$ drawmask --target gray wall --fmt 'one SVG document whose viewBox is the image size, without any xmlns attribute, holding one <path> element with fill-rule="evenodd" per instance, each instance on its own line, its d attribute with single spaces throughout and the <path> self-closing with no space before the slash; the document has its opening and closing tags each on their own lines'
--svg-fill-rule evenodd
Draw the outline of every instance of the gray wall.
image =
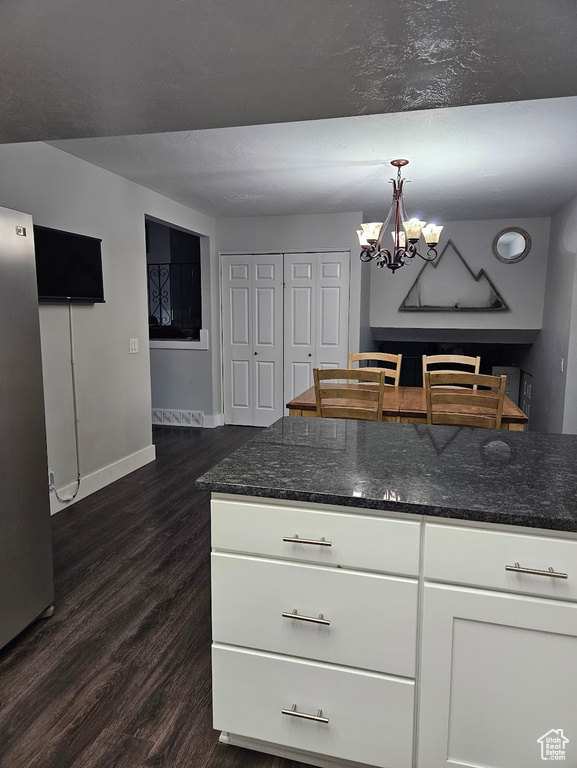
<svg viewBox="0 0 577 768">
<path fill-rule="evenodd" d="M 565 397 L 565 407 L 563 429 L 565 433 L 577 434 L 577 269 L 576 265 L 577 257 L 577 197 L 562 209 L 559 225 L 562 232 L 560 246 L 566 254 L 566 258 L 573 262 L 574 272 L 572 310 L 568 350 L 566 362 L 567 378 Z"/>
<path fill-rule="evenodd" d="M 154 456 L 151 446 L 151 406 L 148 338 L 145 239 L 144 218 L 148 215 L 214 238 L 214 220 L 111 173 L 42 143 L 0 146 L 0 205 L 31 213 L 36 224 L 102 238 L 105 304 L 88 307 L 74 307 L 82 472 L 86 475 L 100 474 L 103 484 L 115 478 L 109 467 L 124 465 L 132 457 L 141 453 L 144 461 Z M 75 480 L 75 466 L 67 307 L 51 305 L 40 309 L 49 466 L 56 472 L 56 485 L 61 488 Z M 129 355 L 129 338 L 139 338 L 140 354 Z"/>
<path fill-rule="evenodd" d="M 554 433 L 577 432 L 575 401 L 577 386 L 576 346 L 577 342 L 577 294 L 575 290 L 577 242 L 577 197 L 558 211 L 551 219 L 551 232 L 544 301 L 543 322 L 542 328 L 528 357 L 520 363 L 533 377 L 531 405 L 531 430 Z M 564 371 L 561 373 L 561 358 L 564 358 Z"/>
<path fill-rule="evenodd" d="M 363 270 L 371 270 L 371 295 L 370 318 L 372 327 L 441 328 L 463 328 L 536 329 L 541 328 L 546 274 L 549 236 L 549 219 L 545 218 L 529 219 L 444 222 L 439 252 L 450 238 L 470 267 L 476 273 L 483 267 L 511 309 L 506 312 L 399 312 L 398 308 L 411 286 L 423 264 L 418 258 L 393 274 L 386 268 L 379 269 L 373 264 L 363 265 Z M 503 264 L 492 255 L 492 242 L 495 235 L 506 226 L 520 226 L 528 231 L 532 239 L 532 249 L 524 260 L 516 264 Z"/>
</svg>

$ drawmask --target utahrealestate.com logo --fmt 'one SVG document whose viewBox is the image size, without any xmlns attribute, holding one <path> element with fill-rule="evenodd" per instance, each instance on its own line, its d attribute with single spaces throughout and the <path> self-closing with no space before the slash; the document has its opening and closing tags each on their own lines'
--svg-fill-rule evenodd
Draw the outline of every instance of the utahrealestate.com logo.
<svg viewBox="0 0 577 768">
<path fill-rule="evenodd" d="M 541 760 L 565 761 L 566 745 L 570 740 L 565 737 L 562 729 L 552 729 L 537 740 L 541 748 Z"/>
</svg>

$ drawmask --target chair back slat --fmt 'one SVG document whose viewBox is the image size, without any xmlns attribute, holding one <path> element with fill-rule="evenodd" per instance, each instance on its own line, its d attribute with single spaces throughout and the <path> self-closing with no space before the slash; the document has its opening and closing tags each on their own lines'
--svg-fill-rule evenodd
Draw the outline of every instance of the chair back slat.
<svg viewBox="0 0 577 768">
<path fill-rule="evenodd" d="M 376 366 L 370 366 L 362 370 L 382 371 L 385 375 L 385 386 L 399 386 L 400 374 L 401 369 L 402 355 L 398 355 L 386 353 L 371 352 L 369 353 L 349 353 L 349 369 L 353 369 L 353 363 L 358 362 L 360 367 L 360 362 L 368 362 L 373 361 L 379 363 L 391 363 L 392 367 Z M 387 379 L 392 380 L 389 384 Z"/>
<path fill-rule="evenodd" d="M 317 416 L 321 417 L 358 419 L 382 421 L 384 385 L 384 374 L 370 369 L 332 369 L 322 370 L 315 368 L 313 372 L 317 410 Z M 345 384 L 334 384 L 340 380 L 346 380 Z M 322 384 L 328 382 L 327 386 Z"/>
<path fill-rule="evenodd" d="M 478 408 L 493 409 L 496 407 L 499 395 L 498 393 L 485 395 L 486 390 L 482 390 L 482 394 L 477 395 L 473 394 L 461 394 L 459 393 L 457 397 L 453 394 L 451 394 L 439 387 L 439 390 L 431 392 L 431 400 L 433 404 L 449 404 L 458 403 L 462 406 L 473 406 Z"/>
<path fill-rule="evenodd" d="M 460 372 L 444 373 L 425 371 L 425 391 L 427 410 L 427 420 L 429 424 L 437 424 L 456 425 L 500 429 L 505 392 L 506 376 L 491 376 Z"/>
<path fill-rule="evenodd" d="M 450 363 L 462 366 L 467 366 L 473 369 L 471 373 L 479 374 L 481 360 L 480 356 L 475 357 L 471 356 L 455 355 L 446 354 L 448 355 L 422 355 L 423 381 L 423 387 L 425 380 L 425 373 L 430 370 L 430 366 Z M 441 370 L 437 369 L 429 372 L 441 373 L 466 372 L 461 369 L 453 369 Z"/>
<path fill-rule="evenodd" d="M 353 386 L 349 384 L 344 392 L 342 387 L 336 388 L 322 387 L 322 395 L 324 400 L 339 399 L 349 399 L 368 401 L 374 402 L 378 401 L 380 394 L 378 388 L 371 390 Z"/>
</svg>

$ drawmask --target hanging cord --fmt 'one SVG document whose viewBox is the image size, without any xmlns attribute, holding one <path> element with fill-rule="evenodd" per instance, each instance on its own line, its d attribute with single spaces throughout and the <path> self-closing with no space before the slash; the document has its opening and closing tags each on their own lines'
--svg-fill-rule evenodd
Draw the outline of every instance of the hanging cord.
<svg viewBox="0 0 577 768">
<path fill-rule="evenodd" d="M 76 380 L 74 350 L 74 342 L 72 312 L 72 304 L 70 301 L 68 305 L 69 311 L 69 331 L 70 351 L 71 373 L 73 404 L 76 462 L 77 476 L 76 487 L 72 495 L 68 497 L 61 497 L 53 484 L 50 485 L 50 491 L 53 492 L 59 502 L 64 503 L 73 501 L 77 496 L 80 489 L 81 482 L 80 459 L 79 436 L 78 426 L 79 422 L 78 413 Z"/>
</svg>

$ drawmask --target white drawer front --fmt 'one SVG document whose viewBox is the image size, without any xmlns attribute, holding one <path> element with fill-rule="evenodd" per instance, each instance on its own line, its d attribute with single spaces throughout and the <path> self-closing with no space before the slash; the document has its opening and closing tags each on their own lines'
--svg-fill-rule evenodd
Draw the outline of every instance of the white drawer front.
<svg viewBox="0 0 577 768">
<path fill-rule="evenodd" d="M 256 503 L 239 500 L 217 500 L 212 500 L 212 546 L 217 549 L 333 565 L 337 565 L 407 575 L 418 575 L 420 538 L 418 522 L 377 518 L 368 516 L 284 507 L 271 502 Z M 282 539 L 296 534 L 302 539 L 331 542 L 331 546 L 289 542 Z"/>
<path fill-rule="evenodd" d="M 346 670 L 316 663 L 248 651 L 213 646 L 213 703 L 214 725 L 216 729 L 324 755 L 386 768 L 410 768 L 412 761 L 414 686 L 412 681 L 397 680 L 372 674 Z M 282 714 L 283 709 L 290 710 L 294 704 L 299 712 L 317 715 L 319 708 L 329 723 L 321 723 Z"/>
<path fill-rule="evenodd" d="M 213 639 L 218 642 L 263 650 L 410 677 L 415 675 L 417 605 L 417 582 L 413 580 L 325 568 L 319 566 L 288 563 L 235 555 L 212 553 Z M 295 609 L 300 616 L 318 618 L 320 613 L 329 624 L 319 624 L 286 617 L 283 613 L 291 614 Z"/>
<path fill-rule="evenodd" d="M 577 541 L 519 534 L 433 524 L 426 524 L 424 578 L 448 582 L 508 590 L 514 592 L 556 597 L 573 600 L 577 599 Z M 547 571 L 551 567 L 554 571 L 567 574 L 567 579 L 546 575 L 509 571 L 505 566 L 514 566 L 517 562 L 521 568 Z"/>
</svg>

